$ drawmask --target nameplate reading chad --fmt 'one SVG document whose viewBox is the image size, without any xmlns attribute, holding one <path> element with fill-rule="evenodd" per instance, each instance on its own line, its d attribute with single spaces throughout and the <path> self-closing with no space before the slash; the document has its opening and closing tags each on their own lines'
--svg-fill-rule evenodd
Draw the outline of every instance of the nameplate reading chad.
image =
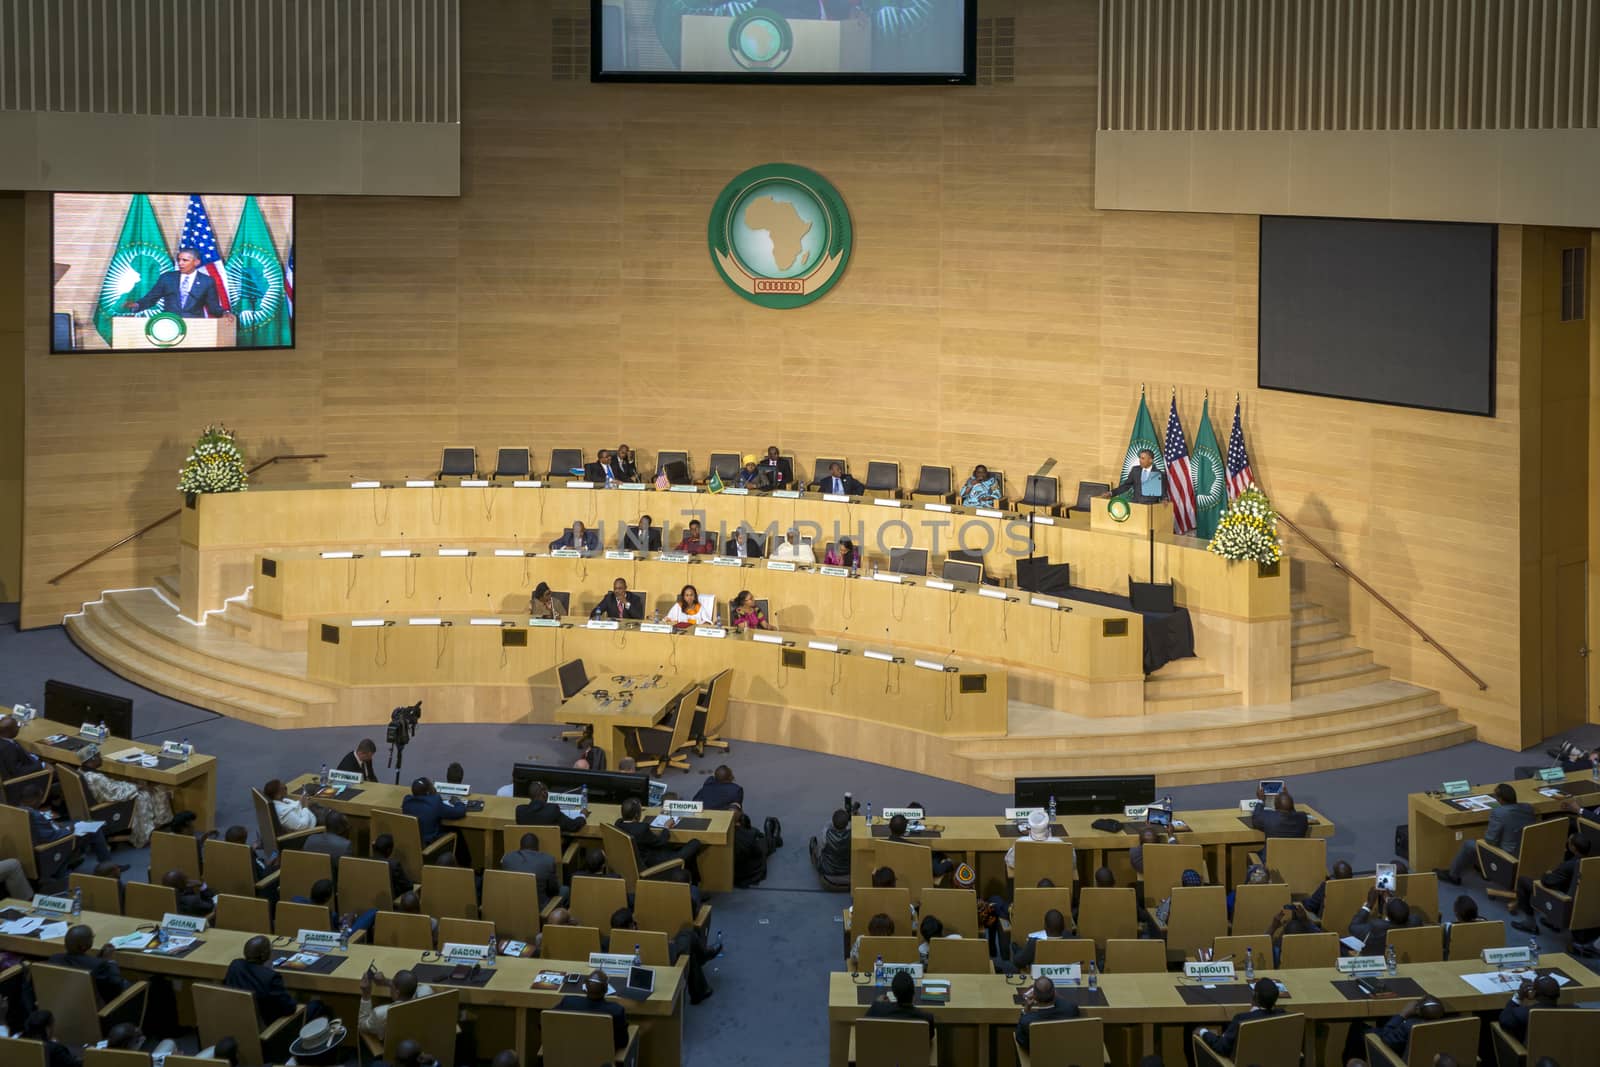
<svg viewBox="0 0 1600 1067">
<path fill-rule="evenodd" d="M 1036 807 L 1008 807 L 1003 810 L 1007 821 L 1025 821 L 1036 811 L 1044 810 Z"/>
</svg>

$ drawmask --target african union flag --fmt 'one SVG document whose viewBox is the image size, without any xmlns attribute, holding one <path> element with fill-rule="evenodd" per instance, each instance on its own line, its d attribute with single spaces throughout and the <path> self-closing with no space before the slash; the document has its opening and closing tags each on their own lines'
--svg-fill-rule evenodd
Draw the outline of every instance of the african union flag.
<svg viewBox="0 0 1600 1067">
<path fill-rule="evenodd" d="M 112 318 L 123 313 L 123 305 L 127 300 L 142 297 L 159 279 L 162 273 L 174 269 L 175 264 L 148 196 L 138 193 L 132 197 L 115 252 L 108 264 L 94 315 L 95 329 L 108 344 L 112 342 Z M 159 312 L 152 308 L 145 314 L 153 315 Z"/>
</svg>

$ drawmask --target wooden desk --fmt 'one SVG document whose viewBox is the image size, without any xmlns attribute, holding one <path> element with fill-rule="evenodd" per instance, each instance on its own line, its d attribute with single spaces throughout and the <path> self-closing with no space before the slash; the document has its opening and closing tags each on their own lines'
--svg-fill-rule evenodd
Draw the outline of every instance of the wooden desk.
<svg viewBox="0 0 1600 1067">
<path fill-rule="evenodd" d="M 556 1006 L 561 994 L 530 989 L 531 980 L 542 970 L 589 971 L 588 961 L 564 961 L 499 957 L 493 978 L 484 987 L 441 986 L 458 990 L 463 1005 L 472 1005 L 480 1017 L 479 1024 L 503 1032 L 515 1031 L 516 1047 L 522 1062 L 533 1062 L 538 1040 L 538 1012 Z M 370 963 L 389 976 L 423 962 L 417 950 L 353 945 L 343 954 L 349 959 L 330 974 L 314 974 L 286 969 L 281 972 L 290 990 L 329 999 L 353 1036 L 360 979 Z M 656 972 L 655 990 L 646 1001 L 622 1000 L 630 1021 L 641 1025 L 641 1063 L 675 1065 L 682 1063 L 683 961 L 672 966 L 651 968 Z M 200 935 L 202 944 L 181 959 L 130 951 L 116 952 L 116 963 L 125 974 L 151 975 L 218 983 L 252 934 L 212 928 Z M 97 943 L 150 926 L 142 920 L 85 911 L 79 920 L 94 928 Z M 60 939 L 45 943 L 37 939 L 0 935 L 0 949 L 38 959 L 63 951 Z M 0 906 L 28 911 L 30 902 L 7 899 Z M 274 954 L 290 951 L 288 946 L 275 943 Z"/>
<path fill-rule="evenodd" d="M 495 867 L 502 853 L 499 830 L 516 824 L 516 808 L 527 800 L 472 793 L 469 799 L 484 801 L 484 810 L 469 812 L 465 818 L 445 823 L 448 828 L 465 835 L 476 867 Z M 710 820 L 707 829 L 698 831 L 670 830 L 673 842 L 701 841 L 706 846 L 698 861 L 702 877 L 702 889 L 708 893 L 732 891 L 733 853 L 732 813 L 725 811 L 705 811 L 700 817 Z M 359 794 L 347 800 L 319 798 L 316 803 L 341 812 L 357 823 L 355 831 L 365 839 L 372 810 L 400 811 L 404 797 L 410 795 L 410 786 L 368 782 L 359 787 Z M 594 843 L 601 839 L 600 826 L 614 824 L 620 816 L 620 805 L 593 803 L 585 825 L 575 836 Z M 291 793 L 316 781 L 316 775 L 307 773 L 287 783 Z M 646 808 L 647 818 L 659 813 L 659 809 Z"/>
<path fill-rule="evenodd" d="M 915 836 L 907 839 L 942 852 L 964 854 L 975 867 L 979 895 L 1008 895 L 1003 855 L 1020 839 L 1003 835 L 997 828 L 1006 822 L 1000 810 L 992 816 L 941 816 L 935 810 L 925 814 L 925 824 L 940 833 L 923 841 Z M 1259 846 L 1265 836 L 1240 819 L 1246 814 L 1234 808 L 1177 812 L 1190 831 L 1177 834 L 1179 844 L 1198 844 L 1204 849 L 1214 882 L 1221 878 L 1230 888 L 1243 880 L 1243 871 L 1231 853 L 1236 846 Z M 1093 870 L 1105 864 L 1119 871 L 1119 884 L 1132 884 L 1124 879 L 1130 872 L 1126 854 L 1140 840 L 1135 833 L 1096 830 L 1091 823 L 1106 816 L 1061 816 L 1055 820 L 1066 828 L 1066 840 L 1075 848 L 1080 884 L 1091 884 Z M 874 841 L 863 815 L 852 819 L 851 848 L 851 884 L 870 886 Z M 1311 837 L 1330 838 L 1336 830 L 1330 819 L 1304 804 L 1296 807 L 1312 820 Z M 878 818 L 875 825 L 883 828 L 885 820 Z"/>
<path fill-rule="evenodd" d="M 193 754 L 184 763 L 168 768 L 154 768 L 120 763 L 104 757 L 129 748 L 136 748 L 160 756 L 161 746 L 110 736 L 100 747 L 103 759 L 101 771 L 109 777 L 166 788 L 172 792 L 173 811 L 189 810 L 196 813 L 198 831 L 215 829 L 216 805 L 216 758 L 208 755 Z M 68 724 L 40 718 L 21 725 L 18 737 L 27 749 L 44 759 L 76 768 L 83 763 L 78 752 L 43 743 L 42 739 L 55 733 L 64 733 L 76 739 L 80 724 Z"/>
<path fill-rule="evenodd" d="M 621 759 L 626 750 L 622 735 L 625 729 L 653 726 L 661 722 L 682 695 L 685 688 L 698 683 L 675 674 L 663 676 L 642 675 L 630 676 L 619 682 L 610 676 L 595 678 L 563 705 L 561 711 L 565 722 L 592 725 L 596 740 L 613 761 Z M 618 697 L 625 690 L 632 694 L 626 698 Z M 622 698 L 630 701 L 626 707 L 620 706 Z M 604 701 L 598 696 L 602 691 L 608 694 Z"/>
<path fill-rule="evenodd" d="M 1177 991 L 1188 982 L 1179 973 L 1152 974 L 1102 975 L 1099 981 L 1108 1005 L 1084 1009 L 1084 1014 L 1104 1019 L 1114 1048 L 1129 1038 L 1138 1055 L 1162 1053 L 1167 1063 L 1185 1063 L 1187 1026 L 1223 1023 L 1249 1005 L 1189 1005 Z M 1012 1034 L 1021 1009 L 1013 1000 L 1020 987 L 1008 983 L 1004 975 L 940 975 L 950 981 L 953 995 L 947 1005 L 919 1005 L 933 1014 L 939 1022 L 940 1062 L 1009 1067 L 1016 1062 Z M 1306 1064 L 1337 1064 L 1351 1022 L 1364 1019 L 1383 1019 L 1403 1009 L 1410 999 L 1348 1000 L 1333 984 L 1347 979 L 1332 968 L 1262 971 L 1285 985 L 1289 994 L 1278 1006 L 1308 1016 Z M 1416 980 L 1425 992 L 1438 998 L 1449 1013 L 1487 1011 L 1502 1007 L 1509 994 L 1481 994 L 1459 976 L 1493 970 L 1475 960 L 1401 966 L 1398 976 Z M 851 1024 L 866 1012 L 850 973 L 834 972 L 829 976 L 829 1061 L 832 1067 L 845 1066 Z M 1600 976 L 1567 954 L 1542 954 L 1540 966 L 1559 968 L 1575 981 L 1563 989 L 1563 1002 L 1593 999 L 1600 990 Z M 1325 1040 L 1317 1045 L 1318 1028 L 1310 1022 L 1326 1023 Z"/>
<path fill-rule="evenodd" d="M 897 576 L 901 581 L 844 578 L 812 569 L 772 570 L 759 560 L 736 566 L 713 564 L 707 557 L 693 562 L 666 562 L 653 555 L 633 560 L 531 556 L 497 556 L 486 546 L 470 557 L 439 556 L 434 548 L 411 557 L 381 557 L 379 545 L 347 546 L 358 558 L 322 558 L 319 552 L 301 549 L 263 553 L 257 558 L 251 604 L 256 611 L 294 626 L 321 615 L 437 614 L 443 612 L 526 615 L 531 591 L 540 581 L 571 595 L 571 619 L 580 622 L 619 576 L 647 596 L 646 613 L 665 613 L 684 584 L 692 584 L 722 612 L 744 588 L 769 601 L 772 622 L 790 632 L 842 637 L 873 635 L 927 657 L 955 653 L 968 661 L 1006 668 L 1013 698 L 1086 716 L 1139 715 L 1144 711 L 1143 615 L 1085 602 L 1060 600 L 1066 611 L 1033 604 L 1029 593 L 953 582 L 950 590 L 935 588 L 922 576 Z M 509 542 L 495 548 L 521 551 Z"/>
<path fill-rule="evenodd" d="M 1481 838 L 1488 821 L 1488 811 L 1461 811 L 1438 792 L 1411 793 L 1408 798 L 1409 864 L 1414 872 L 1448 867 L 1464 839 Z M 1553 785 L 1534 779 L 1507 779 L 1501 780 L 1515 789 L 1518 801 L 1530 803 L 1542 817 L 1556 812 L 1566 796 L 1544 796 L 1540 791 Z M 1579 785 L 1574 795 L 1584 807 L 1600 803 L 1600 784 L 1595 784 L 1589 771 L 1568 773 L 1562 781 Z M 1486 785 L 1474 785 L 1468 795 L 1492 794 L 1499 782 Z"/>
</svg>

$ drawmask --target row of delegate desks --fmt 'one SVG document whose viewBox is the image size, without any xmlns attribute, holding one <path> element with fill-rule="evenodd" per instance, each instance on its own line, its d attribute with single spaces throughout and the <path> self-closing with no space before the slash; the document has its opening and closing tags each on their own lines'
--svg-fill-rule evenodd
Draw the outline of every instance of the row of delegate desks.
<svg viewBox="0 0 1600 1067">
<path fill-rule="evenodd" d="M 1370 998 L 1352 989 L 1353 980 L 1333 968 L 1261 971 L 1260 976 L 1274 978 L 1287 989 L 1278 1007 L 1307 1016 L 1305 1064 L 1339 1064 L 1350 1025 L 1362 1020 L 1384 1020 L 1424 993 L 1438 998 L 1449 1013 L 1498 1011 L 1514 990 L 1483 995 L 1459 976 L 1496 970 L 1474 959 L 1401 966 L 1392 997 Z M 1176 973 L 1102 974 L 1099 998 L 1086 989 L 1058 986 L 1058 996 L 1087 999 L 1079 1005 L 1083 1014 L 1101 1018 L 1107 1026 L 1108 1045 L 1128 1051 L 1115 1062 L 1136 1062 L 1141 1055 L 1160 1053 L 1168 1064 L 1186 1063 L 1186 1028 L 1201 1025 L 1215 1027 L 1249 1008 L 1249 992 L 1243 981 L 1206 989 Z M 918 1004 L 935 1016 L 939 1025 L 940 1062 L 1009 1067 L 1017 1062 L 1012 1034 L 1020 1013 L 1021 979 L 998 975 L 938 975 L 951 981 L 951 997 L 947 1004 Z M 829 1061 L 832 1067 L 846 1067 L 850 1028 L 880 989 L 868 989 L 860 983 L 871 976 L 834 972 L 829 976 Z M 1573 980 L 1561 993 L 1564 1004 L 1600 998 L 1600 976 L 1569 955 L 1541 955 L 1540 968 L 1555 968 Z"/>
<path fill-rule="evenodd" d="M 951 855 L 965 855 L 975 868 L 978 889 L 985 895 L 1005 891 L 1004 855 L 1020 839 L 999 811 L 993 816 L 941 816 L 936 812 L 927 812 L 923 821 L 928 833 L 909 835 L 906 840 Z M 1265 835 L 1251 826 L 1248 813 L 1237 809 L 1179 810 L 1176 817 L 1186 825 L 1175 832 L 1177 843 L 1202 846 L 1213 881 L 1232 886 L 1244 880 L 1238 854 L 1262 845 Z M 1057 815 L 1052 834 L 1074 846 L 1080 884 L 1092 884 L 1092 871 L 1106 865 L 1119 873 L 1119 884 L 1128 884 L 1128 851 L 1140 841 L 1135 826 L 1118 832 L 1095 829 L 1093 823 L 1108 816 Z M 877 864 L 873 844 L 887 836 L 886 821 L 879 816 L 870 827 L 862 815 L 853 817 L 851 879 L 855 886 L 870 885 L 872 871 Z M 1335 828 L 1330 819 L 1304 804 L 1296 807 L 1310 818 L 1310 837 L 1332 838 Z"/>
<path fill-rule="evenodd" d="M 131 781 L 143 786 L 156 786 L 171 790 L 173 811 L 190 810 L 197 816 L 196 830 L 215 829 L 216 807 L 216 757 L 195 753 L 183 760 L 163 756 L 160 744 L 150 744 L 123 738 L 111 737 L 99 744 L 102 760 L 101 771 L 109 777 Z M 76 768 L 82 764 L 81 748 L 91 743 L 78 737 L 80 725 L 36 718 L 20 726 L 18 739 L 29 751 L 46 760 Z M 138 749 L 159 759 L 158 766 L 151 767 L 112 760 L 111 755 L 129 749 Z M 67 741 L 57 744 L 47 743 L 44 739 L 56 734 L 67 734 Z"/>
<path fill-rule="evenodd" d="M 1410 794 L 1408 798 L 1409 862 L 1413 870 L 1422 871 L 1449 866 L 1464 839 L 1481 838 L 1488 821 L 1488 810 L 1466 810 L 1459 803 L 1461 798 L 1445 797 L 1441 790 Z M 1562 780 L 1548 783 L 1537 779 L 1502 779 L 1516 790 L 1518 802 L 1530 803 L 1541 816 L 1553 814 L 1566 799 L 1574 799 L 1586 807 L 1600 803 L 1600 782 L 1595 781 L 1590 771 L 1568 773 Z M 1468 796 L 1490 795 L 1499 783 L 1471 786 Z"/>
<path fill-rule="evenodd" d="M 483 810 L 469 812 L 463 819 L 445 822 L 446 829 L 465 835 L 476 868 L 495 867 L 504 851 L 501 831 L 516 824 L 516 809 L 525 799 L 473 793 L 468 799 L 483 802 Z M 703 890 L 708 893 L 727 892 L 733 890 L 733 824 L 731 811 L 706 811 L 694 818 L 707 822 L 705 828 L 694 830 L 675 828 L 669 832 L 673 842 L 701 841 L 706 847 L 698 858 Z M 366 782 L 338 797 L 317 797 L 315 803 L 343 813 L 352 821 L 356 840 L 369 841 L 370 818 L 374 810 L 398 811 L 409 792 L 409 777 L 406 785 Z M 575 836 L 586 843 L 597 843 L 601 837 L 600 825 L 613 825 L 621 814 L 619 805 L 593 803 L 585 825 Z M 315 784 L 316 775 L 306 774 L 287 784 L 292 793 Z M 657 809 L 645 809 L 647 820 Z"/>
<path fill-rule="evenodd" d="M 515 1047 L 521 1062 L 532 1063 L 538 1044 L 538 1012 L 556 1006 L 562 993 L 531 988 L 535 975 L 546 970 L 585 974 L 591 969 L 586 961 L 559 961 L 501 956 L 485 985 L 455 984 L 430 977 L 429 983 L 439 990 L 454 989 L 477 1016 L 480 1046 L 490 1054 L 498 1048 Z M 418 950 L 353 944 L 345 951 L 326 954 L 345 958 L 328 974 L 280 967 L 286 984 L 296 995 L 320 997 L 346 1025 L 355 1042 L 360 979 L 370 964 L 387 976 L 429 961 Z M 681 1062 L 684 963 L 655 968 L 655 991 L 645 1000 L 622 1000 L 630 1023 L 640 1024 L 641 1063 L 674 1066 Z M 199 943 L 180 958 L 137 951 L 117 951 L 115 959 L 120 969 L 131 978 L 157 974 L 181 982 L 220 983 L 230 963 L 241 956 L 243 946 L 253 933 L 212 928 L 199 935 Z M 141 919 L 85 911 L 78 920 L 93 927 L 97 945 L 122 935 L 153 928 Z M 62 951 L 62 941 L 0 934 L 0 949 L 38 960 Z M 0 906 L 31 914 L 31 902 L 7 899 Z M 274 941 L 274 958 L 295 951 L 286 939 Z M 428 1050 L 448 1060 L 449 1050 Z"/>
</svg>

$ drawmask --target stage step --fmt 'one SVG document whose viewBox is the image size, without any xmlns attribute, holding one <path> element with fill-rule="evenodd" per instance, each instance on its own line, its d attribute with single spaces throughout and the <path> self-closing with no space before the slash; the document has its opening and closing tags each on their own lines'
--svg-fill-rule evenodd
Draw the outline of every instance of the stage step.
<svg viewBox="0 0 1600 1067">
<path fill-rule="evenodd" d="M 167 574 L 156 577 L 156 586 L 175 604 L 181 604 L 181 593 L 180 576 L 176 574 Z"/>
<path fill-rule="evenodd" d="M 1311 678 L 1300 679 L 1298 672 L 1291 686 L 1291 697 L 1295 699 L 1306 696 L 1337 691 L 1388 679 L 1390 675 L 1388 666 L 1369 664 Z"/>
<path fill-rule="evenodd" d="M 1292 677 L 1294 681 L 1304 681 L 1347 673 L 1352 670 L 1372 666 L 1373 659 L 1371 651 L 1363 648 L 1353 647 L 1347 649 L 1315 652 L 1307 655 L 1296 652 L 1291 659 Z"/>
<path fill-rule="evenodd" d="M 1199 692 L 1224 688 L 1224 677 L 1220 672 L 1204 670 L 1172 674 L 1164 670 L 1147 677 L 1144 683 L 1145 696 L 1147 701 L 1164 697 L 1177 697 Z"/>
<path fill-rule="evenodd" d="M 1197 689 L 1190 692 L 1155 696 L 1146 689 L 1145 708 L 1147 714 L 1155 714 L 1229 707 L 1242 705 L 1242 691 L 1219 687 Z"/>
<path fill-rule="evenodd" d="M 1326 653 L 1347 651 L 1357 648 L 1352 635 L 1338 631 L 1337 627 L 1331 627 L 1325 632 L 1319 632 L 1314 635 L 1305 635 L 1297 627 L 1292 635 L 1291 646 L 1291 655 L 1295 663 Z"/>
<path fill-rule="evenodd" d="M 1299 641 L 1334 634 L 1343 633 L 1345 628 L 1342 621 L 1332 616 L 1324 614 L 1314 614 L 1292 621 L 1292 640 Z"/>
</svg>

